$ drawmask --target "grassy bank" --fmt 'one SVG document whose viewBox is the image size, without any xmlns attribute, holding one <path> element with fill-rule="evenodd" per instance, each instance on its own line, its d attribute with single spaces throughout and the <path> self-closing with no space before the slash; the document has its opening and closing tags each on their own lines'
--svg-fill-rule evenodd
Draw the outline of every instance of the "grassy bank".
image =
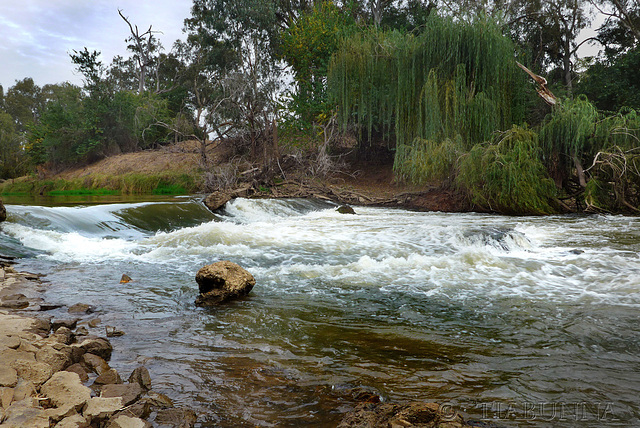
<svg viewBox="0 0 640 428">
<path fill-rule="evenodd" d="M 201 177 L 194 173 L 164 173 L 152 174 L 129 173 L 120 175 L 93 175 L 81 178 L 65 179 L 60 178 L 43 180 L 32 177 L 23 177 L 18 179 L 6 181 L 0 185 L 0 195 L 104 195 L 127 194 L 160 194 L 173 195 L 194 193 L 200 190 Z"/>
</svg>

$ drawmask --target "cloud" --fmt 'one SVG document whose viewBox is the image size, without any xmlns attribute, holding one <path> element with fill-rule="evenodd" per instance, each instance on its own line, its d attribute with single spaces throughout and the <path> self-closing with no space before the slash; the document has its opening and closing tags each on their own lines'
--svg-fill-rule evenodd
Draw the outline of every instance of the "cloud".
<svg viewBox="0 0 640 428">
<path fill-rule="evenodd" d="M 20 2 L 0 2 L 0 34 L 4 35 L 0 50 L 0 83 L 6 88 L 13 85 L 16 80 L 31 76 L 38 85 L 68 81 L 81 85 L 81 76 L 74 74 L 74 68 L 69 58 L 69 52 L 85 48 L 101 51 L 103 63 L 110 63 L 114 55 L 128 56 L 125 40 L 130 30 L 118 14 L 118 8 L 136 25 L 145 30 L 152 24 L 154 30 L 163 31 L 158 37 L 167 51 L 176 39 L 180 38 L 184 19 L 189 16 L 191 0 L 158 0 L 154 1 L 126 0 L 97 0 L 89 1 L 67 0 L 24 0 Z"/>
</svg>

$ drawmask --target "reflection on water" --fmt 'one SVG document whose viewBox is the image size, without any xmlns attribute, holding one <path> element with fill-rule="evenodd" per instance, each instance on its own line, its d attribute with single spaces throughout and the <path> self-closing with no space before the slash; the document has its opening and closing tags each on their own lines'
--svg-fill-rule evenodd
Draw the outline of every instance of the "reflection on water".
<svg viewBox="0 0 640 428">
<path fill-rule="evenodd" d="M 23 268 L 49 273 L 48 300 L 69 305 L 82 301 L 98 307 L 102 322 L 123 329 L 127 335 L 112 340 L 117 351 L 112 364 L 125 375 L 142 361 L 151 371 L 155 389 L 200 412 L 202 426 L 332 426 L 353 405 L 352 388 L 366 387 L 390 400 L 430 400 L 453 404 L 471 417 L 510 426 L 638 426 L 637 396 L 640 392 L 640 335 L 636 314 L 640 306 L 640 219 L 610 216 L 523 218 L 465 214 L 418 213 L 392 209 L 358 208 L 356 217 L 337 214 L 333 205 L 315 201 L 236 200 L 220 215 L 212 215 L 196 200 L 185 198 L 159 201 L 135 201 L 83 206 L 8 206 L 10 222 L 1 225 L 0 252 L 10 249 L 24 257 Z M 258 283 L 248 298 L 217 309 L 195 308 L 195 272 L 204 264 L 223 259 L 237 262 L 253 273 Z M 123 286 L 117 281 L 124 272 L 135 280 Z"/>
</svg>

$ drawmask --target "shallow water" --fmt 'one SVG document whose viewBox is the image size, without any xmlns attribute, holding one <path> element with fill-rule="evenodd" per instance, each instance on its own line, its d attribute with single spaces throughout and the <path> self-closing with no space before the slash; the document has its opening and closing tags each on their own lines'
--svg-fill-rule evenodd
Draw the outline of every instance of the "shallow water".
<svg viewBox="0 0 640 428">
<path fill-rule="evenodd" d="M 8 205 L 9 222 L 0 225 L 0 252 L 23 256 L 23 269 L 48 273 L 47 301 L 69 305 L 82 301 L 98 307 L 103 324 L 118 326 L 127 335 L 112 340 L 116 349 L 112 364 L 125 375 L 142 362 L 150 369 L 155 388 L 199 412 L 201 426 L 333 426 L 353 403 L 344 397 L 351 387 L 366 386 L 392 401 L 425 400 L 451 404 L 466 416 L 509 426 L 640 426 L 640 328 L 637 319 L 640 308 L 640 219 L 618 216 L 509 217 L 473 214 L 422 213 L 380 208 L 357 208 L 358 215 L 340 215 L 330 203 L 306 200 L 234 200 L 220 216 L 209 213 L 196 199 L 182 199 L 60 206 Z M 216 309 L 195 308 L 195 273 L 202 265 L 225 259 L 241 264 L 258 279 L 250 298 Z M 128 285 L 117 283 L 124 272 L 135 280 Z"/>
</svg>

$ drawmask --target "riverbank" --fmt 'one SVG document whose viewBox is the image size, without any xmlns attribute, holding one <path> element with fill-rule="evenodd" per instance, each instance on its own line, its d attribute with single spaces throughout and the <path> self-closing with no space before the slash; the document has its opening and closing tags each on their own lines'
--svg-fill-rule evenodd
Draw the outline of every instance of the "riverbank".
<svg viewBox="0 0 640 428">
<path fill-rule="evenodd" d="M 53 319 L 45 314 L 60 306 L 47 304 L 40 296 L 47 285 L 35 274 L 16 271 L 10 258 L 0 257 L 0 426 L 10 428 L 47 428 L 55 426 L 61 428 L 103 427 L 110 428 L 142 428 L 154 426 L 193 427 L 197 417 L 192 410 L 174 407 L 171 399 L 152 390 L 153 383 L 145 366 L 136 367 L 126 381 L 109 363 L 113 347 L 108 339 L 97 334 L 102 330 L 109 332 L 108 326 L 102 326 L 99 319 L 92 315 L 94 310 L 90 305 L 80 304 L 67 308 L 68 318 Z"/>
</svg>

